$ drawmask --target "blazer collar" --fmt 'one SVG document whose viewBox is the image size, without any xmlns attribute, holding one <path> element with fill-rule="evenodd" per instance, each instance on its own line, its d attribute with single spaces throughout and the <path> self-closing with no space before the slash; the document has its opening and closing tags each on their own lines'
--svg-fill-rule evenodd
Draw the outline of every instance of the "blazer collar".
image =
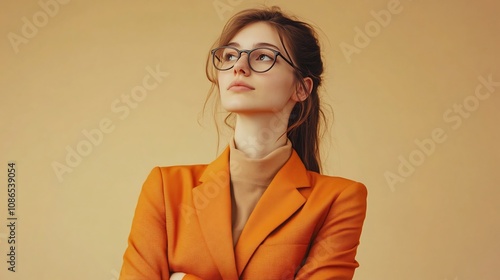
<svg viewBox="0 0 500 280">
<path fill-rule="evenodd" d="M 230 183 L 229 160 L 229 148 L 226 148 L 222 154 L 217 159 L 207 166 L 200 178 L 201 184 L 193 189 L 193 201 L 197 212 L 202 233 L 211 255 L 223 279 L 238 279 L 235 263 L 234 251 L 232 239 L 231 208 Z"/>
<path fill-rule="evenodd" d="M 258 247 L 267 237 L 271 233 L 291 216 L 306 202 L 306 198 L 297 189 L 310 187 L 310 183 L 308 178 L 306 169 L 297 153 L 293 150 L 289 159 L 281 169 L 277 173 L 255 207 L 246 224 L 235 247 L 236 264 L 239 275 L 242 274 L 252 255 Z"/>
<path fill-rule="evenodd" d="M 206 243 L 223 279 L 237 279 L 242 273 L 254 252 L 270 233 L 290 217 L 305 203 L 306 199 L 298 190 L 299 188 L 310 187 L 306 169 L 297 153 L 293 150 L 291 156 L 285 164 L 278 172 L 262 196 L 249 218 L 234 249 L 232 240 L 231 207 L 229 161 L 229 146 L 216 160 L 209 164 L 200 178 L 201 184 L 193 189 L 193 197 L 200 224 Z"/>
</svg>

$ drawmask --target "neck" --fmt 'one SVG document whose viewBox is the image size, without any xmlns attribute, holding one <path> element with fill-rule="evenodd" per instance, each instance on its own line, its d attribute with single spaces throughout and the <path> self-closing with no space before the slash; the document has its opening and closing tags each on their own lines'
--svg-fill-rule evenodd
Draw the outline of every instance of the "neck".
<svg viewBox="0 0 500 280">
<path fill-rule="evenodd" d="M 242 114 L 237 114 L 234 138 L 236 148 L 241 151 L 250 158 L 262 158 L 278 148 L 285 145 L 287 141 L 286 131 L 288 124 L 288 115 L 281 113 L 267 113 L 265 114 L 254 114 L 250 115 Z"/>
</svg>

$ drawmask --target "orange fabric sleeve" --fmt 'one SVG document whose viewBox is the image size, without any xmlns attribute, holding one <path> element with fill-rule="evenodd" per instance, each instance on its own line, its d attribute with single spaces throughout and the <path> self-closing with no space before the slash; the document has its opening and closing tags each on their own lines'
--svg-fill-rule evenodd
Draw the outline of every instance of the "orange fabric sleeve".
<svg viewBox="0 0 500 280">
<path fill-rule="evenodd" d="M 151 172 L 144 183 L 137 204 L 128 241 L 128 246 L 123 257 L 123 264 L 119 280 L 137 280 L 141 279 L 156 280 L 163 279 L 168 280 L 170 277 L 167 255 L 167 243 L 165 213 L 165 204 L 162 183 L 162 178 L 160 168 L 156 167 Z"/>
<path fill-rule="evenodd" d="M 151 172 L 144 183 L 137 204 L 128 241 L 128 246 L 123 257 L 123 263 L 119 280 L 169 280 L 170 274 L 167 253 L 167 242 L 166 225 L 165 204 L 163 188 L 163 180 L 160 168 L 156 166 Z M 183 277 L 183 280 L 204 280 L 193 275 L 187 274 Z"/>
<path fill-rule="evenodd" d="M 326 279 L 343 280 L 352 280 L 355 268 L 359 266 L 355 258 L 361 232 L 366 213 L 366 205 L 367 191 L 364 185 L 357 182 L 343 190 L 333 203 L 329 212 L 312 245 L 308 256 L 305 263 L 298 272 L 295 279 L 322 280 Z"/>
</svg>

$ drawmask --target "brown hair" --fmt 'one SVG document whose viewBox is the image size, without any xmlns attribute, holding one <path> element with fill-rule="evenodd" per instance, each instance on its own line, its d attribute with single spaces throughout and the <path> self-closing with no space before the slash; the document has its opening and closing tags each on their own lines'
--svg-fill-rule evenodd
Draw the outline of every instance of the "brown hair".
<svg viewBox="0 0 500 280">
<path fill-rule="evenodd" d="M 226 24 L 221 35 L 214 44 L 213 48 L 225 45 L 244 27 L 255 22 L 265 22 L 275 28 L 284 46 L 288 46 L 290 50 L 285 49 L 286 54 L 291 57 L 295 67 L 294 74 L 299 87 L 307 88 L 302 80 L 306 77 L 310 77 L 313 82 L 311 93 L 304 101 L 295 104 L 288 121 L 287 136 L 291 141 L 293 147 L 296 151 L 308 170 L 320 172 L 321 167 L 319 151 L 319 125 L 320 119 L 324 120 L 324 115 L 320 107 L 320 102 L 318 94 L 318 89 L 322 82 L 323 64 L 317 34 L 311 25 L 284 14 L 279 7 L 274 6 L 269 8 L 244 10 L 234 15 Z M 206 63 L 206 75 L 212 83 L 207 102 L 214 90 L 218 90 L 217 70 L 213 68 L 210 55 Z M 230 115 L 225 118 L 226 125 Z"/>
</svg>

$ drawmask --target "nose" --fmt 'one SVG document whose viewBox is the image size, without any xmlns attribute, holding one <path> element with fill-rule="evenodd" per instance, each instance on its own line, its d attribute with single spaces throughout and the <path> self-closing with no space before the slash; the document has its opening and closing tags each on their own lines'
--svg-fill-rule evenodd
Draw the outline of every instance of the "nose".
<svg viewBox="0 0 500 280">
<path fill-rule="evenodd" d="M 243 57 L 249 55 L 246 53 L 241 53 L 241 55 L 239 59 L 236 62 L 233 68 L 234 73 L 235 75 L 240 74 L 244 74 L 242 75 L 247 76 L 251 73 L 250 68 L 248 62 L 248 57 Z"/>
</svg>

